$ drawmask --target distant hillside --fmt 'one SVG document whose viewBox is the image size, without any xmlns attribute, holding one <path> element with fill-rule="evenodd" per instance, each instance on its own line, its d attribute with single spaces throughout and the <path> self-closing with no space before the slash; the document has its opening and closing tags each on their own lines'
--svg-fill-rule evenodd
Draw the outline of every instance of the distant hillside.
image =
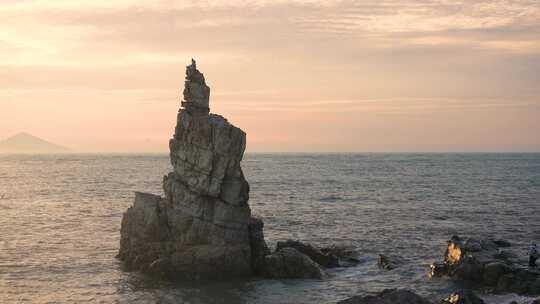
<svg viewBox="0 0 540 304">
<path fill-rule="evenodd" d="M 34 136 L 27 133 L 19 133 L 4 140 L 0 141 L 0 153 L 32 153 L 30 154 L 39 153 L 49 154 L 52 153 L 68 153 L 71 151 L 69 149 L 49 142 L 42 139 Z"/>
</svg>

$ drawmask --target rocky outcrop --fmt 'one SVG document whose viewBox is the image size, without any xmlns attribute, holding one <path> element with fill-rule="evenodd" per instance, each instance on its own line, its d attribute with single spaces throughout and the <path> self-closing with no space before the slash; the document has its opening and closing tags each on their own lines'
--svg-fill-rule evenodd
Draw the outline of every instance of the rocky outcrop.
<svg viewBox="0 0 540 304">
<path fill-rule="evenodd" d="M 514 292 L 522 294 L 540 294 L 540 272 L 535 269 L 531 269 L 521 265 L 520 261 L 515 253 L 510 250 L 511 243 L 499 240 L 480 240 L 472 238 L 464 239 L 454 235 L 449 242 L 442 262 L 431 264 L 430 277 L 449 276 L 458 280 L 471 281 L 491 288 L 499 292 Z"/>
<path fill-rule="evenodd" d="M 392 270 L 396 268 L 397 268 L 404 263 L 404 261 L 401 257 L 385 255 L 386 254 L 379 254 L 378 259 L 378 266 L 383 269 L 388 270 Z"/>
<path fill-rule="evenodd" d="M 319 248 L 322 253 L 326 255 L 331 255 L 337 257 L 338 261 L 339 267 L 350 267 L 355 266 L 360 263 L 359 255 L 358 251 L 354 248 L 350 246 L 344 245 L 334 245 L 336 244 L 326 247 Z"/>
<path fill-rule="evenodd" d="M 186 69 L 183 108 L 179 111 L 174 135 L 170 142 L 170 158 L 174 170 L 163 179 L 164 197 L 141 193 L 136 194 L 134 205 L 127 210 L 122 219 L 120 251 L 118 256 L 130 268 L 168 277 L 195 279 L 248 276 L 252 274 L 257 261 L 267 254 L 262 233 L 262 221 L 252 218 L 249 204 L 249 185 L 245 179 L 240 165 L 246 145 L 246 134 L 221 116 L 209 113 L 209 98 L 210 90 L 205 81 L 204 75 L 197 70 L 194 60 Z"/>
<path fill-rule="evenodd" d="M 338 304 L 431 304 L 432 302 L 410 290 L 404 289 L 386 289 L 376 295 L 360 296 L 355 296 L 345 300 L 338 302 Z M 450 295 L 438 303 L 444 304 L 484 304 L 485 302 L 473 292 L 470 290 L 461 290 Z"/>
<path fill-rule="evenodd" d="M 353 266 L 360 262 L 357 258 L 358 254 L 352 247 L 333 245 L 329 247 L 318 248 L 310 244 L 294 240 L 287 240 L 278 242 L 274 253 L 265 256 L 264 259 L 257 259 L 260 261 L 255 269 L 264 276 L 270 278 L 285 278 L 289 279 L 298 278 L 322 279 L 328 276 L 324 269 L 329 268 Z M 267 246 L 261 251 L 268 252 Z"/>
<path fill-rule="evenodd" d="M 275 250 L 279 251 L 284 248 L 293 248 L 302 253 L 306 255 L 319 265 L 326 268 L 330 268 L 339 267 L 339 261 L 337 256 L 332 253 L 324 253 L 319 249 L 309 244 L 298 241 L 290 240 L 278 242 Z"/>
<path fill-rule="evenodd" d="M 464 290 L 452 294 L 445 299 L 442 300 L 441 304 L 484 304 L 486 303 L 473 292 L 469 290 Z"/>
<path fill-rule="evenodd" d="M 270 278 L 303 279 L 322 279 L 327 276 L 324 270 L 308 256 L 291 247 L 287 247 L 265 257 L 264 262 L 264 266 L 262 269 L 262 273 L 265 277 Z"/>
<path fill-rule="evenodd" d="M 355 296 L 345 300 L 339 301 L 338 304 L 432 304 L 431 302 L 415 293 L 412 291 L 405 289 L 386 289 L 379 293 L 375 295 L 361 296 Z"/>
<path fill-rule="evenodd" d="M 164 197 L 143 193 L 136 193 L 134 204 L 123 214 L 119 257 L 128 268 L 162 277 L 185 279 L 215 279 L 259 275 L 271 278 L 323 278 L 327 275 L 321 267 L 337 267 L 342 258 L 353 263 L 352 251 L 342 247 L 333 247 L 320 250 L 310 245 L 291 241 L 279 243 L 275 252 L 271 253 L 265 241 L 263 232 L 264 224 L 260 218 L 252 217 L 249 205 L 249 185 L 245 179 L 240 165 L 246 145 L 246 134 L 221 116 L 209 112 L 210 89 L 206 84 L 204 76 L 193 61 L 191 65 L 187 66 L 182 105 L 177 117 L 177 122 L 173 136 L 169 143 L 171 164 L 174 170 L 163 178 Z"/>
<path fill-rule="evenodd" d="M 265 241 L 264 236 L 263 230 L 264 226 L 262 219 L 256 217 L 252 217 L 249 222 L 248 226 L 250 238 L 252 267 L 253 270 L 256 275 L 263 275 L 264 273 L 265 261 L 266 257 L 270 255 L 271 252 Z"/>
</svg>

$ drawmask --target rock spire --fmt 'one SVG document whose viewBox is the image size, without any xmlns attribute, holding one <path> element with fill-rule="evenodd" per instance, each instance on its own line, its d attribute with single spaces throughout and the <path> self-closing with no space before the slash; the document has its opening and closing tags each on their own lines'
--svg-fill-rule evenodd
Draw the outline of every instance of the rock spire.
<svg viewBox="0 0 540 304">
<path fill-rule="evenodd" d="M 205 114 L 209 114 L 209 106 L 210 88 L 206 85 L 204 75 L 197 69 L 195 60 L 191 58 L 191 65 L 186 66 L 186 74 L 184 87 L 183 94 L 184 100 L 181 104 L 186 110 L 192 114 L 196 114 L 198 113 Z"/>
<path fill-rule="evenodd" d="M 252 247 L 264 248 L 261 228 L 256 219 L 252 219 L 249 204 L 249 185 L 245 179 L 240 165 L 246 145 L 246 134 L 221 116 L 209 113 L 209 102 L 210 88 L 206 85 L 204 76 L 197 68 L 194 60 L 187 66 L 182 106 L 178 114 L 175 132 L 169 143 L 172 170 L 163 180 L 164 197 L 142 193 L 136 193 L 134 205 L 127 210 L 122 219 L 120 252 L 119 256 L 130 268 L 172 277 L 197 279 L 246 276 L 252 274 L 254 262 L 251 256 L 260 256 L 260 253 L 252 253 Z M 250 231 L 255 231 L 254 239 L 250 238 Z"/>
</svg>

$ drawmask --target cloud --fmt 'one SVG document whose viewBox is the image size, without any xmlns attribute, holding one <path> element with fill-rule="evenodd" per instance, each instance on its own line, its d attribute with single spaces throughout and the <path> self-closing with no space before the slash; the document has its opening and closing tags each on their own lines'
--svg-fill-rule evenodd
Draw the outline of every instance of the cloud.
<svg viewBox="0 0 540 304">
<path fill-rule="evenodd" d="M 121 110 L 127 104 L 163 115 L 178 106 L 183 80 L 184 66 L 193 55 L 197 59 L 211 86 L 213 107 L 217 112 L 238 116 L 256 131 L 260 121 L 251 116 L 273 113 L 262 117 L 283 116 L 284 125 L 293 128 L 297 125 L 294 116 L 305 115 L 303 122 L 312 122 L 330 113 L 334 124 L 346 115 L 348 124 L 362 124 L 353 115 L 369 119 L 370 114 L 417 115 L 424 119 L 429 113 L 444 121 L 444 112 L 451 113 L 456 120 L 462 112 L 474 126 L 474 115 L 481 113 L 517 113 L 532 122 L 539 101 L 533 97 L 540 95 L 540 9 L 537 1 L 369 0 L 305 1 L 137 1 L 28 0 L 24 1 L 2 1 L 0 5 L 0 101 L 13 107 L 16 114 L 4 114 L 7 118 L 24 116 L 30 105 L 41 104 L 40 109 L 46 109 L 45 104 L 62 100 L 66 117 L 74 117 L 86 111 L 97 117 L 104 108 L 110 109 L 110 121 L 120 120 L 126 114 Z M 264 135 L 270 137 L 273 123 L 269 119 Z M 71 101 L 86 110 L 78 111 Z M 372 124 L 379 125 L 385 122 L 372 120 Z M 171 127 L 163 124 L 165 132 Z"/>
</svg>

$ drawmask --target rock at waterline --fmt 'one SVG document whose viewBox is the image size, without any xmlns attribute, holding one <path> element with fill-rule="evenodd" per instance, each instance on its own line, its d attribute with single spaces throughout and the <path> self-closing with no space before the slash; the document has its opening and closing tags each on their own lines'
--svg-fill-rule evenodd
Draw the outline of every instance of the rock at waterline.
<svg viewBox="0 0 540 304">
<path fill-rule="evenodd" d="M 404 289 L 386 289 L 376 295 L 360 296 L 355 296 L 345 300 L 338 302 L 338 304 L 431 304 L 432 302 L 410 290 Z M 470 290 L 463 290 L 454 293 L 439 302 L 442 304 L 484 304 L 485 302 Z"/>
<path fill-rule="evenodd" d="M 326 268 L 330 268 L 339 267 L 339 259 L 335 254 L 331 253 L 324 253 L 319 249 L 309 244 L 298 241 L 290 240 L 277 242 L 276 251 L 279 251 L 284 248 L 293 248 L 302 253 L 306 255 L 319 265 Z"/>
<path fill-rule="evenodd" d="M 339 301 L 338 304 L 432 304 L 431 302 L 421 296 L 420 296 L 412 291 L 405 289 L 386 289 L 381 292 L 375 295 L 361 296 L 355 296 L 345 300 Z"/>
<path fill-rule="evenodd" d="M 251 217 L 248 225 L 250 240 L 251 249 L 252 257 L 251 255 L 252 267 L 255 275 L 264 275 L 263 271 L 265 264 L 265 258 L 271 254 L 270 250 L 265 241 L 264 236 L 263 230 L 264 226 L 263 220 L 257 217 Z"/>
<path fill-rule="evenodd" d="M 339 267 L 351 267 L 355 266 L 360 263 L 359 254 L 356 248 L 346 245 L 337 245 L 335 244 L 330 246 L 326 247 L 319 248 L 321 252 L 327 255 L 332 255 L 338 258 Z"/>
<path fill-rule="evenodd" d="M 163 178 L 164 197 L 136 192 L 134 205 L 125 212 L 122 220 L 120 250 L 118 256 L 129 268 L 165 277 L 187 279 L 213 279 L 248 276 L 254 272 L 255 263 L 253 257 L 259 258 L 264 255 L 265 244 L 261 225 L 253 225 L 249 204 L 249 185 L 245 179 L 240 165 L 246 145 L 246 134 L 219 115 L 209 114 L 209 100 L 210 88 L 206 85 L 204 76 L 193 61 L 187 68 L 182 107 L 179 111 L 174 135 L 169 144 L 173 171 Z"/>
<path fill-rule="evenodd" d="M 322 279 L 328 276 L 323 269 L 316 263 L 306 255 L 291 247 L 286 247 L 270 255 L 265 257 L 263 270 L 262 271 L 263 275 L 268 278 L 309 279 Z"/>
<path fill-rule="evenodd" d="M 193 61 L 187 68 L 182 107 L 178 113 L 175 131 L 169 143 L 171 163 L 174 169 L 163 180 L 164 197 L 140 192 L 136 193 L 134 204 L 124 214 L 122 219 L 120 249 L 118 256 L 128 268 L 165 278 L 194 280 L 219 279 L 260 275 L 272 278 L 325 278 L 325 272 L 306 255 L 295 250 L 281 250 L 271 255 L 264 238 L 262 219 L 252 217 L 249 205 L 249 185 L 245 178 L 240 165 L 246 145 L 246 134 L 221 116 L 209 113 L 209 100 L 210 88 L 206 85 L 204 76 Z"/>
<path fill-rule="evenodd" d="M 445 299 L 442 300 L 441 304 L 484 304 L 486 303 L 473 292 L 469 290 L 461 290 L 463 291 L 456 292 L 452 294 Z"/>
<path fill-rule="evenodd" d="M 443 262 L 435 263 L 431 265 L 430 277 L 449 276 L 458 280 L 469 281 L 492 288 L 499 292 L 513 292 L 521 294 L 540 294 L 540 272 L 522 265 L 516 254 L 511 251 L 511 243 L 500 240 L 480 240 L 472 238 L 464 239 L 454 235 L 449 242 L 445 253 Z"/>
<path fill-rule="evenodd" d="M 378 266 L 383 269 L 388 270 L 392 270 L 400 266 L 404 263 L 404 260 L 400 257 L 396 256 L 392 256 L 381 254 L 379 254 L 378 259 Z"/>
</svg>

